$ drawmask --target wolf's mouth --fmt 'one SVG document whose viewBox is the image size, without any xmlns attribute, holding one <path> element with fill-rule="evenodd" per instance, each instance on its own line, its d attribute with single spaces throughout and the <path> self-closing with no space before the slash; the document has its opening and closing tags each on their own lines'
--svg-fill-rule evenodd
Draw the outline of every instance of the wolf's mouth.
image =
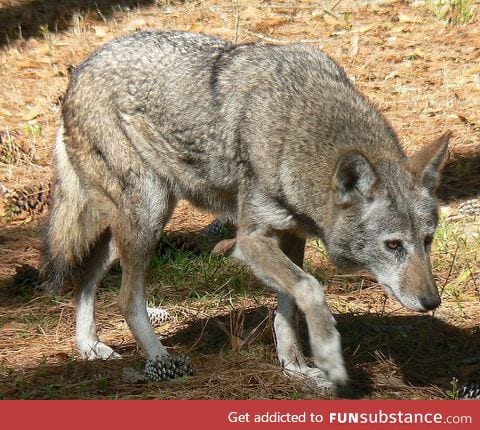
<svg viewBox="0 0 480 430">
<path fill-rule="evenodd" d="M 397 295 L 391 287 L 387 284 L 379 283 L 389 298 L 393 299 L 400 303 L 403 306 L 409 309 L 419 312 L 427 312 L 422 305 L 416 303 L 415 300 L 409 299 L 409 297 L 404 297 Z"/>
</svg>

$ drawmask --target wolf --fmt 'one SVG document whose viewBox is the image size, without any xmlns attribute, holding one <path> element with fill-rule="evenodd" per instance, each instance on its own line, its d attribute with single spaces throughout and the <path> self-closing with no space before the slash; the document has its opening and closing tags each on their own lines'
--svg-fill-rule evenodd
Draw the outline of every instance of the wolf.
<svg viewBox="0 0 480 430">
<path fill-rule="evenodd" d="M 409 309 L 425 313 L 441 304 L 431 269 L 429 251 L 439 217 L 435 193 L 448 152 L 449 131 L 408 157 L 388 121 L 354 86 L 343 69 L 321 50 L 298 44 L 284 45 L 236 44 L 205 34 L 154 31 L 134 33 L 112 41 L 97 50 L 73 71 L 63 102 L 61 120 L 54 149 L 55 180 L 53 198 L 45 235 L 44 284 L 54 292 L 71 283 L 76 291 L 76 344 L 81 355 L 88 359 L 102 359 L 119 356 L 96 336 L 95 297 L 97 285 L 113 262 L 119 258 L 123 274 L 117 303 L 135 339 L 145 353 L 153 378 L 175 377 L 170 356 L 153 331 L 146 312 L 145 279 L 152 252 L 179 198 L 208 210 L 238 226 L 232 255 L 247 264 L 257 276 L 275 291 L 279 300 L 274 321 L 278 360 L 287 374 L 305 379 L 320 389 L 343 387 L 348 383 L 339 334 L 320 282 L 302 269 L 306 238 L 321 238 L 333 263 L 341 270 L 369 270 L 388 294 Z M 314 366 L 307 365 L 297 333 L 296 313 L 305 316 Z"/>
</svg>

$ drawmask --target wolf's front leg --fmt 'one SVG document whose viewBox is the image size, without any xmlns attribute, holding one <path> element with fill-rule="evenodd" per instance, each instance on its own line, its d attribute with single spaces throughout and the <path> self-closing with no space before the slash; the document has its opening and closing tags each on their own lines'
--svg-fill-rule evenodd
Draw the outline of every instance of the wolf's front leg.
<svg viewBox="0 0 480 430">
<path fill-rule="evenodd" d="M 302 349 L 298 340 L 297 314 L 298 310 L 294 300 L 288 295 L 284 293 L 277 293 L 278 301 L 274 322 L 274 327 L 276 339 L 276 347 L 278 359 L 285 373 L 289 376 L 295 378 L 302 379 L 306 387 L 315 391 L 321 391 L 330 389 L 332 384 L 327 378 L 326 373 L 318 368 L 314 367 L 309 367 L 305 361 Z"/>
<path fill-rule="evenodd" d="M 279 315 L 275 322 L 275 327 L 278 332 L 276 338 L 281 337 L 280 343 L 277 347 L 279 354 L 284 356 L 279 359 L 291 358 L 290 363 L 282 363 L 290 366 L 292 371 L 297 370 L 308 378 L 315 377 L 319 379 L 316 385 L 322 388 L 330 388 L 331 384 L 342 386 L 346 384 L 348 377 L 344 366 L 341 345 L 340 336 L 335 326 L 335 321 L 325 301 L 325 297 L 320 283 L 310 275 L 306 273 L 297 265 L 281 250 L 279 237 L 269 237 L 256 233 L 245 233 L 239 232 L 237 236 L 236 247 L 233 255 L 245 262 L 251 267 L 257 276 L 280 293 L 292 298 L 300 309 L 304 312 L 308 326 L 311 348 L 315 365 L 322 372 L 315 371 L 305 366 L 296 341 L 295 332 L 291 325 L 292 319 L 292 304 L 285 298 L 280 302 Z"/>
<path fill-rule="evenodd" d="M 306 386 L 314 390 L 320 390 L 328 389 L 331 383 L 326 380 L 326 376 L 324 372 L 318 368 L 313 368 L 308 366 L 305 361 L 303 351 L 298 338 L 298 308 L 293 298 L 288 294 L 281 292 L 277 292 L 277 308 L 274 321 L 274 325 L 276 340 L 276 346 L 278 359 L 286 374 L 295 378 L 302 378 Z M 305 245 L 305 240 L 287 232 L 279 235 L 281 249 L 290 259 L 294 263 L 301 268 L 303 268 Z"/>
</svg>

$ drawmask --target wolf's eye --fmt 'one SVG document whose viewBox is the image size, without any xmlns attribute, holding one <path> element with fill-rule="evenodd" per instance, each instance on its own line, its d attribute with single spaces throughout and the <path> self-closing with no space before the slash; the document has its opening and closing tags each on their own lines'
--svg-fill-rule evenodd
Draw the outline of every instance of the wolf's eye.
<svg viewBox="0 0 480 430">
<path fill-rule="evenodd" d="M 386 242 L 385 240 L 385 245 L 387 248 L 388 249 L 393 251 L 401 249 L 403 246 L 402 241 L 398 240 L 387 240 Z"/>
<path fill-rule="evenodd" d="M 431 244 L 433 240 L 433 236 L 429 235 L 427 236 L 426 236 L 424 240 L 424 245 L 426 249 L 430 244 L 431 246 Z"/>
</svg>

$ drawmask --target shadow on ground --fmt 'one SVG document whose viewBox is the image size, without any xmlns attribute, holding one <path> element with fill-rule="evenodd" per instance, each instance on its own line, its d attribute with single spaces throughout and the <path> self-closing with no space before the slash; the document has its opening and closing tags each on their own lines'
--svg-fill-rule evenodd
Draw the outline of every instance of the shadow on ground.
<svg viewBox="0 0 480 430">
<path fill-rule="evenodd" d="M 480 327 L 465 330 L 449 325 L 438 319 L 427 316 L 392 316 L 336 314 L 338 329 L 341 335 L 347 365 L 352 383 L 359 392 L 368 395 L 380 384 L 385 389 L 400 383 L 409 386 L 428 387 L 432 385 L 439 385 L 446 389 L 453 376 L 463 378 L 466 382 L 473 378 L 480 378 Z M 219 325 L 229 328 L 240 317 L 234 312 L 229 315 L 208 320 L 197 320 L 186 329 L 166 339 L 166 343 L 173 346 L 196 344 L 196 351 L 203 353 L 219 353 L 231 343 L 231 336 L 227 336 L 223 329 L 218 329 Z M 271 309 L 264 307 L 243 312 L 244 322 L 243 333 L 249 333 L 268 317 L 269 322 L 260 339 L 273 345 L 273 335 L 271 318 L 273 314 Z M 197 341 L 202 336 L 202 342 Z"/>
<path fill-rule="evenodd" d="M 436 393 L 437 397 L 449 390 L 452 377 L 457 377 L 461 383 L 473 382 L 480 377 L 480 328 L 464 330 L 428 316 L 390 316 L 341 314 L 336 316 L 343 343 L 346 361 L 355 393 L 354 397 L 385 397 L 404 398 L 419 397 L 418 392 Z M 268 366 L 270 372 L 276 367 L 272 329 L 272 309 L 262 306 L 207 319 L 194 319 L 182 330 L 162 338 L 163 343 L 177 353 L 187 352 L 197 364 L 197 374 L 191 379 L 182 380 L 176 388 L 169 383 L 156 384 L 154 388 L 167 397 L 188 396 L 200 389 L 220 367 L 226 365 L 225 356 L 230 357 L 228 367 L 233 393 L 238 385 L 238 376 L 244 370 L 246 355 L 253 373 Z M 143 363 L 133 344 L 116 345 L 115 349 L 124 354 L 128 359 L 105 362 L 87 362 L 72 360 L 66 353 L 62 363 L 44 364 L 34 369 L 22 369 L 22 377 L 18 377 L 18 371 L 10 372 L 10 376 L 1 377 L 3 397 L 10 398 L 47 398 L 50 387 L 56 388 L 53 397 L 57 398 L 118 396 L 124 398 L 131 396 L 154 396 L 159 394 L 152 393 L 152 385 L 122 383 L 122 370 L 126 366 L 133 366 L 141 371 Z M 246 342 L 234 352 L 231 347 L 240 341 Z M 250 343 L 247 336 L 253 329 L 257 334 Z M 69 389 L 64 391 L 61 381 L 67 381 Z M 239 318 L 244 320 L 240 326 L 232 326 Z M 267 394 L 269 381 L 264 379 Z M 272 381 L 272 388 L 279 382 Z M 241 396 L 249 395 L 242 391 Z"/>
<path fill-rule="evenodd" d="M 0 297 L 3 303 L 11 304 L 28 301 L 38 294 L 39 278 L 39 253 L 41 229 L 39 225 L 28 224 L 24 226 L 10 226 L 0 225 L 0 261 L 3 261 L 3 266 L 7 266 L 10 271 L 16 271 L 11 275 L 5 275 L 0 271 Z M 230 231 L 214 236 L 206 236 L 203 230 L 184 230 L 180 231 L 164 232 L 151 259 L 156 259 L 162 264 L 175 260 L 176 255 L 180 252 L 188 253 L 192 258 L 205 254 L 209 254 L 217 242 L 231 235 Z M 34 251 L 34 257 L 22 258 L 22 254 L 28 248 Z M 122 271 L 117 263 L 110 271 L 118 274 Z M 0 264 L 0 269 L 4 268 Z"/>
<path fill-rule="evenodd" d="M 2 303 L 13 298 L 20 298 L 25 291 L 31 299 L 31 285 L 36 281 L 36 277 L 31 278 L 32 273 L 23 272 L 21 279 L 16 279 L 15 271 L 22 268 L 22 266 L 30 267 L 33 272 L 37 271 L 40 242 L 41 228 L 37 221 L 23 225 L 5 224 L 0 223 L 0 299 Z"/>
<path fill-rule="evenodd" d="M 456 201 L 461 201 L 476 197 L 480 197 L 480 154 L 476 153 L 469 157 L 461 156 L 446 165 L 442 174 L 442 182 L 438 191 L 439 198 L 445 203 Z"/>
<path fill-rule="evenodd" d="M 90 18 L 100 21 L 111 18 L 116 11 L 128 10 L 133 7 L 144 6 L 154 4 L 160 5 L 174 2 L 151 0 L 29 0 L 18 0 L 12 5 L 0 7 L 0 47 L 19 38 L 39 37 L 46 32 L 58 32 L 67 29 L 75 19 L 81 19 L 86 15 Z M 174 3 L 181 3 L 184 1 L 177 1 Z"/>
</svg>

